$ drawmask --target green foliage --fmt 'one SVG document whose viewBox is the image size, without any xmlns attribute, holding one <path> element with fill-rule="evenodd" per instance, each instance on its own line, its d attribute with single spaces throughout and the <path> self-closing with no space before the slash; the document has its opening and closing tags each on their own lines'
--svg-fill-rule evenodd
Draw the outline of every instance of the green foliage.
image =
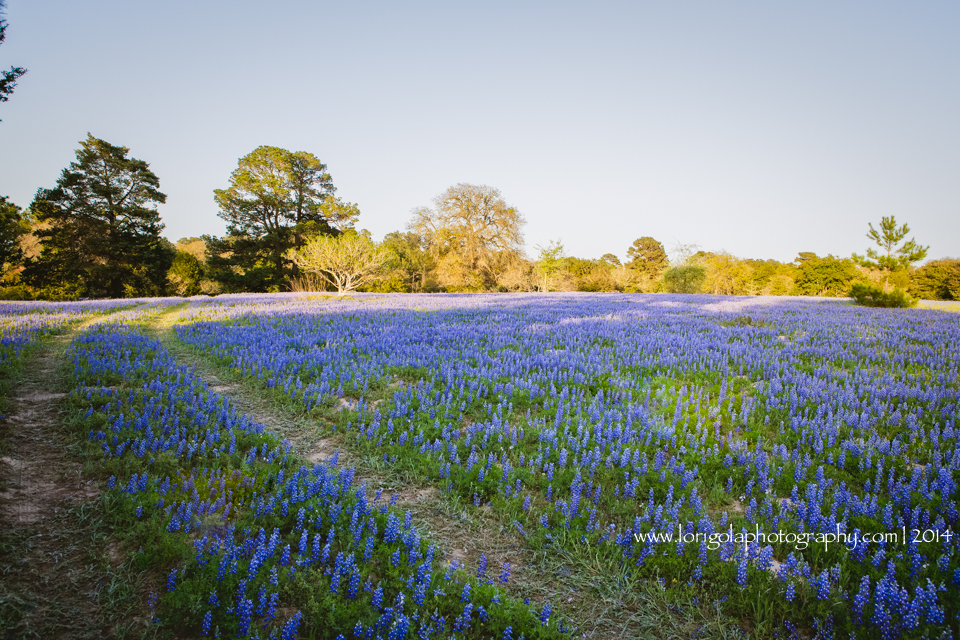
<svg viewBox="0 0 960 640">
<path fill-rule="evenodd" d="M 414 209 L 410 229 L 418 234 L 436 261 L 436 268 L 425 280 L 433 280 L 439 288 L 448 291 L 473 291 L 496 290 L 500 276 L 517 267 L 522 260 L 523 228 L 525 220 L 517 208 L 507 204 L 499 190 L 488 186 L 460 183 L 449 188 L 434 199 L 435 208 L 419 207 Z"/>
<path fill-rule="evenodd" d="M 541 291 L 549 291 L 551 279 L 563 270 L 563 259 L 565 255 L 565 250 L 560 240 L 555 240 L 544 246 L 537 246 L 539 254 L 535 267 L 540 279 L 540 287 Z"/>
<path fill-rule="evenodd" d="M 916 298 L 930 300 L 960 300 L 960 260 L 954 259 L 944 259 L 930 262 L 913 271 L 910 275 L 909 294 Z"/>
<path fill-rule="evenodd" d="M 725 251 L 708 253 L 699 259 L 698 264 L 706 269 L 706 279 L 701 288 L 702 292 L 723 295 L 751 295 L 758 292 L 753 282 L 753 270 L 749 261 L 740 259 Z"/>
<path fill-rule="evenodd" d="M 383 285 L 375 290 L 382 291 L 394 291 L 417 292 L 423 290 L 426 279 L 427 272 L 435 266 L 422 238 L 418 234 L 411 232 L 394 232 L 386 235 L 381 246 L 389 252 L 389 257 L 384 270 L 389 274 L 385 279 Z"/>
<path fill-rule="evenodd" d="M 706 271 L 703 267 L 695 265 L 685 265 L 668 269 L 663 276 L 665 286 L 668 292 L 673 293 L 685 293 L 690 294 L 699 293 L 706 278 Z"/>
<path fill-rule="evenodd" d="M 175 244 L 176 251 L 184 251 L 193 255 L 202 263 L 206 260 L 206 246 L 202 238 L 196 237 L 186 237 L 179 239 Z"/>
<path fill-rule="evenodd" d="M 791 291 L 786 289 L 786 282 L 791 282 L 790 290 L 792 287 L 792 280 L 796 269 L 794 265 L 782 263 L 772 259 L 763 260 L 757 259 L 746 259 L 745 262 L 752 268 L 752 283 L 755 290 L 759 292 L 768 292 L 772 295 L 788 295 Z"/>
<path fill-rule="evenodd" d="M 77 160 L 64 170 L 55 188 L 39 190 L 31 207 L 44 227 L 35 231 L 41 246 L 40 256 L 28 264 L 24 274 L 28 284 L 41 288 L 47 296 L 109 297 L 113 298 L 162 295 L 167 287 L 166 277 L 175 253 L 159 235 L 163 227 L 156 207 L 167 199 L 159 190 L 159 180 L 144 161 L 127 157 L 129 148 L 114 145 L 89 135 L 77 152 Z"/>
<path fill-rule="evenodd" d="M 668 266 L 667 254 L 662 244 L 658 241 L 651 237 L 642 237 L 635 240 L 627 252 L 628 260 L 627 267 L 653 277 L 658 277 Z"/>
<path fill-rule="evenodd" d="M 29 232 L 29 227 L 24 219 L 21 209 L 13 203 L 5 196 L 0 196 L 0 266 L 6 265 L 10 267 L 18 266 L 22 262 L 23 254 L 20 242 L 23 235 Z"/>
<path fill-rule="evenodd" d="M 897 289 L 887 292 L 875 287 L 861 283 L 855 283 L 852 287 L 849 294 L 859 305 L 871 307 L 894 308 L 908 308 L 916 306 L 916 301 L 912 300 L 906 293 L 901 290 Z"/>
<path fill-rule="evenodd" d="M 882 251 L 879 252 L 872 248 L 867 249 L 866 254 L 869 260 L 855 255 L 855 259 L 863 265 L 889 272 L 904 269 L 926 257 L 928 248 L 918 245 L 912 238 L 903 243 L 910 230 L 907 224 L 898 227 L 894 216 L 886 216 L 882 218 L 879 231 L 870 222 L 867 237 L 875 242 Z"/>
<path fill-rule="evenodd" d="M 0 103 L 8 101 L 10 95 L 16 86 L 17 80 L 28 71 L 21 67 L 12 67 L 7 71 L 0 71 Z M 0 45 L 5 40 L 8 23 L 6 20 L 0 19 Z M 5 2 L 0 2 L 0 14 L 5 5 Z"/>
<path fill-rule="evenodd" d="M 179 296 L 194 296 L 201 293 L 201 281 L 203 277 L 203 265 L 195 255 L 178 249 L 168 274 L 172 293 Z"/>
<path fill-rule="evenodd" d="M 811 252 L 801 252 L 797 259 L 798 266 L 795 277 L 795 293 L 801 295 L 840 297 L 846 295 L 852 282 L 859 277 L 859 273 L 853 261 L 832 256 L 820 257 Z"/>
<path fill-rule="evenodd" d="M 335 188 L 324 164 L 308 152 L 292 152 L 277 147 L 261 146 L 239 160 L 237 169 L 231 174 L 229 188 L 214 190 L 215 199 L 220 209 L 219 216 L 228 222 L 227 234 L 221 238 L 205 236 L 209 274 L 228 292 L 253 291 L 276 291 L 288 288 L 290 276 L 298 276 L 297 268 L 285 257 L 290 249 L 300 248 L 308 237 L 324 234 L 337 234 L 351 226 L 360 213 L 356 205 L 336 199 L 333 195 Z"/>
<path fill-rule="evenodd" d="M 600 257 L 600 262 L 604 263 L 610 267 L 622 267 L 621 262 L 617 256 L 611 253 L 607 253 Z"/>
</svg>

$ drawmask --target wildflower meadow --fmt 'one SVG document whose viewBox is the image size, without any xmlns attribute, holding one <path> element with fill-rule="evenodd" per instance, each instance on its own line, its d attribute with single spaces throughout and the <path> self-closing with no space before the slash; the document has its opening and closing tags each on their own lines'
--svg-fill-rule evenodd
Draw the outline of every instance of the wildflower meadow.
<svg viewBox="0 0 960 640">
<path fill-rule="evenodd" d="M 113 521 L 141 546 L 132 561 L 157 575 L 144 603 L 151 626 L 193 636 L 263 638 L 578 638 L 590 628 L 566 602 L 527 596 L 515 581 L 519 566 L 450 556 L 449 541 L 433 539 L 377 480 L 390 473 L 474 512 L 497 518 L 519 545 L 540 557 L 587 558 L 598 568 L 596 581 L 624 579 L 655 586 L 672 602 L 704 603 L 748 637 L 956 638 L 960 601 L 957 416 L 960 393 L 960 316 L 939 311 L 868 309 L 833 300 L 662 295 L 360 295 L 345 299 L 291 294 L 175 299 L 127 307 L 66 305 L 51 314 L 32 302 L 5 308 L 3 367 L 20 357 L 24 344 L 71 325 L 76 332 L 65 352 L 73 390 L 64 400 L 66 420 L 102 485 L 102 500 Z M 227 390 L 214 390 L 201 372 L 177 361 L 181 352 L 194 353 L 222 376 L 315 424 L 317 438 L 296 441 L 239 410 Z M 166 339 L 153 328 L 161 318 L 173 324 Z M 311 445 L 329 453 L 311 457 Z"/>
</svg>

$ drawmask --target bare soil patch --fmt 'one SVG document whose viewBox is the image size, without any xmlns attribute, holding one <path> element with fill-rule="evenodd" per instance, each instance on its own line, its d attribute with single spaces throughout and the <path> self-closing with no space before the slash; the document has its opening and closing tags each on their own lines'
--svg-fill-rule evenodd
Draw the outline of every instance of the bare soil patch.
<svg viewBox="0 0 960 640">
<path fill-rule="evenodd" d="M 333 457 L 334 454 L 342 450 L 342 439 L 338 436 L 331 436 L 316 440 L 305 452 L 305 456 L 307 460 L 314 464 L 326 461 Z"/>
<path fill-rule="evenodd" d="M 81 464 L 71 448 L 73 438 L 63 430 L 60 408 L 65 383 L 55 366 L 69 336 L 61 336 L 42 346 L 33 359 L 25 363 L 23 382 L 11 392 L 10 410 L 0 426 L 5 454 L 0 460 L 0 638 L 94 638 L 114 636 L 121 627 L 129 628 L 131 620 L 107 620 L 115 614 L 107 612 L 103 605 L 105 595 L 115 593 L 122 582 L 110 567 L 122 564 L 122 557 L 112 557 L 108 565 L 101 553 L 108 534 L 98 499 L 99 489 L 95 482 L 83 476 Z M 124 606 L 137 606 L 134 599 Z"/>
</svg>

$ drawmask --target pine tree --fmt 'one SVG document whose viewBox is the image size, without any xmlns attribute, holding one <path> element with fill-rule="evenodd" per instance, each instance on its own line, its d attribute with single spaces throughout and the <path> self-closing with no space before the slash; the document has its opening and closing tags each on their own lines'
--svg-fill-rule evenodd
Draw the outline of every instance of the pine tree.
<svg viewBox="0 0 960 640">
<path fill-rule="evenodd" d="M 167 286 L 166 274 L 172 263 L 174 251 L 159 235 L 163 228 L 156 206 L 165 202 L 167 196 L 159 191 L 159 180 L 144 161 L 127 157 L 129 148 L 109 144 L 88 134 L 77 153 L 77 160 L 62 172 L 55 189 L 39 189 L 32 206 L 39 222 L 50 225 L 39 232 L 41 255 L 28 266 L 26 276 L 31 285 L 47 289 L 50 295 L 74 297 L 131 297 L 164 294 Z"/>
</svg>

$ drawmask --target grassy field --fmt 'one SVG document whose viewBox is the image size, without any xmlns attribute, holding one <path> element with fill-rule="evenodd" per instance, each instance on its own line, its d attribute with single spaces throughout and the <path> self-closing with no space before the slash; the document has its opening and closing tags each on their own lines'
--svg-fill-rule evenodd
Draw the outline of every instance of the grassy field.
<svg viewBox="0 0 960 640">
<path fill-rule="evenodd" d="M 61 508 L 37 500 L 16 476 L 29 445 L 11 430 L 35 409 L 24 390 L 46 365 L 49 389 L 61 384 L 56 412 L 39 421 L 65 446 L 42 452 L 75 470 L 80 493 L 63 477 L 36 477 L 97 516 L 93 566 L 81 577 L 96 595 L 55 604 L 85 612 L 91 634 L 212 635 L 243 637 L 588 637 L 956 637 L 959 576 L 956 419 L 960 388 L 960 317 L 935 310 L 873 310 L 825 300 L 696 296 L 558 295 L 362 295 L 347 299 L 300 295 L 246 295 L 46 311 L 64 316 L 27 337 L 6 363 L 11 412 L 5 424 L 2 514 L 14 535 L 4 537 L 5 582 L 0 620 L 9 635 L 44 627 L 40 598 L 26 584 L 56 568 L 29 569 L 15 559 L 28 543 L 48 554 L 70 544 L 21 514 Z M 12 324 L 37 311 L 24 305 L 8 312 Z M 127 599 L 101 596 L 107 582 Z M 65 523 L 61 531 L 87 530 Z"/>
</svg>

